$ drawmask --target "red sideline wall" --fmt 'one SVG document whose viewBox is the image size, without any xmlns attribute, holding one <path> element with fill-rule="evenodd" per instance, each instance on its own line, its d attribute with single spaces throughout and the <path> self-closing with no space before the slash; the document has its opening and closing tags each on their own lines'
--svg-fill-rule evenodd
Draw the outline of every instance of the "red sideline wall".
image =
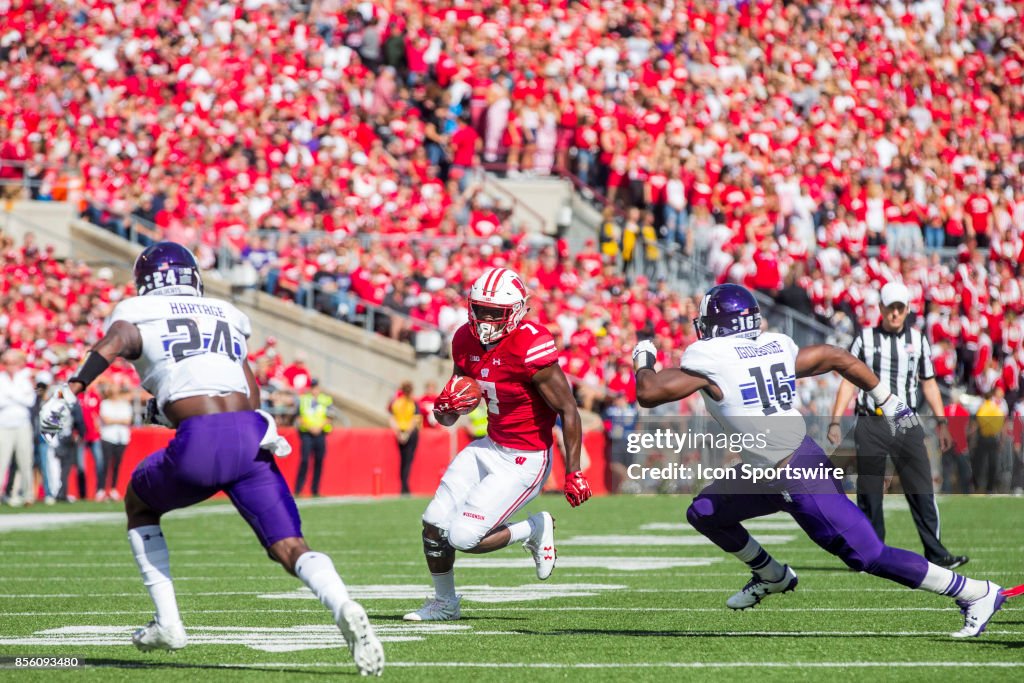
<svg viewBox="0 0 1024 683">
<path fill-rule="evenodd" d="M 321 495 L 358 495 L 362 496 L 393 495 L 400 493 L 398 449 L 393 433 L 383 428 L 337 429 L 328 435 L 327 450 L 321 484 Z M 414 495 L 432 495 L 451 459 L 471 439 L 463 432 L 437 428 L 421 430 L 418 447 L 410 477 L 410 487 Z M 170 430 L 156 427 L 133 428 L 131 441 L 123 457 L 117 484 L 118 490 L 123 494 L 133 470 L 149 454 L 165 446 L 174 433 Z M 595 494 L 607 493 L 605 446 L 603 432 L 590 432 L 583 435 L 590 462 L 585 471 Z M 288 484 L 293 487 L 299 463 L 298 435 L 294 428 L 283 428 L 279 431 L 292 444 L 293 454 L 276 460 Z M 564 460 L 556 447 L 552 474 L 544 490 L 561 490 L 564 473 Z M 87 488 L 91 495 L 95 491 L 95 473 L 91 454 L 85 456 L 87 475 Z M 69 484 L 72 494 L 80 496 L 73 475 Z M 311 474 L 310 466 L 305 487 L 308 493 Z"/>
</svg>

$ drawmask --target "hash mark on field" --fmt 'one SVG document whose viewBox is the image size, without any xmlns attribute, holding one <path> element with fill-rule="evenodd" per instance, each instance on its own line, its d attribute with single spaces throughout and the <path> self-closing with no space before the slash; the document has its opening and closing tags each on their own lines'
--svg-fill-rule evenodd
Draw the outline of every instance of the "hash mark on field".
<svg viewBox="0 0 1024 683">
<path fill-rule="evenodd" d="M 696 535 L 689 536 L 669 535 L 624 535 L 580 535 L 558 541 L 558 546 L 641 546 L 645 547 L 660 546 L 709 546 L 714 544 L 704 536 Z M 796 536 L 784 535 L 767 535 L 757 537 L 762 544 L 782 544 L 792 542 Z"/>
<path fill-rule="evenodd" d="M 577 569 L 592 568 L 631 572 L 692 567 L 703 567 L 722 561 L 722 557 L 657 557 L 575 556 L 569 555 L 558 558 L 557 567 Z M 535 565 L 532 559 L 525 557 L 496 556 L 487 558 L 477 557 L 459 558 L 457 564 L 458 569 L 532 569 Z"/>
<path fill-rule="evenodd" d="M 190 645 L 239 645 L 262 651 L 279 653 L 303 650 L 345 648 L 345 641 L 335 625 L 300 625 L 285 627 L 190 626 L 187 630 Z M 132 627 L 79 625 L 42 630 L 28 636 L 0 637 L 0 646 L 65 646 L 69 647 L 92 646 L 131 646 Z M 429 624 L 375 625 L 375 631 L 382 642 L 398 642 L 421 641 L 428 635 L 458 636 L 463 635 L 490 635 L 499 636 L 520 635 L 513 631 L 474 631 L 470 625 L 445 623 Z"/>
<path fill-rule="evenodd" d="M 626 586 L 605 584 L 546 583 L 514 586 L 467 585 L 459 587 L 459 593 L 468 601 L 495 603 L 532 601 L 560 598 L 592 597 L 603 591 L 624 590 Z M 349 586 L 349 591 L 355 599 L 364 600 L 369 599 L 388 600 L 392 599 L 407 600 L 418 600 L 429 594 L 431 589 L 427 585 L 417 584 L 394 585 Z M 303 587 L 289 592 L 259 594 L 260 599 L 317 599 L 308 588 Z"/>
<path fill-rule="evenodd" d="M 757 519 L 755 520 L 745 520 L 743 523 L 744 528 L 751 530 L 762 530 L 779 531 L 800 530 L 799 526 L 794 520 L 790 519 L 768 520 Z M 639 527 L 641 531 L 672 531 L 694 533 L 695 529 L 687 523 L 666 523 L 657 522 L 644 524 Z"/>
</svg>

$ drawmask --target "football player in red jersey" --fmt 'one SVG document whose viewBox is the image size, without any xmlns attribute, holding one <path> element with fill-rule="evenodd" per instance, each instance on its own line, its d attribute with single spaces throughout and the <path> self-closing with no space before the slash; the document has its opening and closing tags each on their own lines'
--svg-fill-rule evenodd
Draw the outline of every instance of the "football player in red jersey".
<svg viewBox="0 0 1024 683">
<path fill-rule="evenodd" d="M 557 362 L 558 356 L 554 339 L 546 328 L 522 321 L 527 311 L 527 290 L 520 277 L 510 269 L 496 268 L 487 270 L 472 286 L 469 298 L 469 322 L 456 331 L 452 342 L 453 376 L 435 402 L 434 414 L 439 423 L 449 426 L 476 406 L 477 399 L 454 387 L 461 376 L 476 379 L 488 408 L 488 434 L 466 446 L 452 461 L 422 518 L 424 550 L 435 588 L 435 596 L 427 600 L 422 608 L 403 617 L 411 621 L 451 620 L 460 618 L 460 597 L 456 595 L 453 569 L 455 552 L 488 553 L 520 541 L 533 555 L 539 580 L 549 577 L 555 565 L 553 519 L 548 512 L 540 512 L 514 524 L 506 520 L 539 494 L 551 468 L 552 428 L 560 415 L 565 436 L 566 476 L 564 494 L 574 508 L 591 497 L 590 485 L 580 470 L 582 431 L 580 418 L 570 385 Z"/>
</svg>

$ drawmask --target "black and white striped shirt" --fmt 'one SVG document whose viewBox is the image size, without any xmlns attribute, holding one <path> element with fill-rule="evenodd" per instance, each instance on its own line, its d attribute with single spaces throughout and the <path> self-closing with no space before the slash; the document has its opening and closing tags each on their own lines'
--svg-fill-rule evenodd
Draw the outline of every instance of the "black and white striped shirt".
<svg viewBox="0 0 1024 683">
<path fill-rule="evenodd" d="M 919 330 L 907 325 L 898 333 L 889 333 L 881 325 L 873 328 L 865 328 L 851 345 L 850 352 L 869 367 L 880 378 L 882 386 L 886 386 L 914 411 L 918 408 L 918 389 L 920 381 L 930 379 L 935 376 L 930 345 L 927 339 Z M 857 407 L 860 411 L 874 414 L 875 404 L 866 391 L 859 391 Z"/>
</svg>

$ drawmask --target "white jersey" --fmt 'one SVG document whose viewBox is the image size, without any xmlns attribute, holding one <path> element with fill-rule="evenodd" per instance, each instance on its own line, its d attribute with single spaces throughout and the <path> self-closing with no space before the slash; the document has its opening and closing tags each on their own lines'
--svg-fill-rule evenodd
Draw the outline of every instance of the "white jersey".
<svg viewBox="0 0 1024 683">
<path fill-rule="evenodd" d="M 734 336 L 705 339 L 691 344 L 682 355 L 681 368 L 706 377 L 721 389 L 723 399 L 716 401 L 705 391 L 703 397 L 707 409 L 728 434 L 751 435 L 743 440 L 742 458 L 751 465 L 772 467 L 795 451 L 806 436 L 806 426 L 802 414 L 792 406 L 795 396 L 796 381 L 795 362 L 798 351 L 796 343 L 787 335 L 776 333 L 762 333 L 755 340 Z"/>
<path fill-rule="evenodd" d="M 140 376 L 143 388 L 155 396 L 161 411 L 166 404 L 184 398 L 201 395 L 221 395 L 236 392 L 248 395 L 249 389 L 244 370 L 247 354 L 246 340 L 251 334 L 250 322 L 247 316 L 229 303 L 215 299 L 190 296 L 164 296 L 151 294 L 127 299 L 117 305 L 106 324 L 107 330 L 115 322 L 121 320 L 134 324 L 141 334 L 143 347 L 141 357 L 131 361 Z"/>
</svg>

